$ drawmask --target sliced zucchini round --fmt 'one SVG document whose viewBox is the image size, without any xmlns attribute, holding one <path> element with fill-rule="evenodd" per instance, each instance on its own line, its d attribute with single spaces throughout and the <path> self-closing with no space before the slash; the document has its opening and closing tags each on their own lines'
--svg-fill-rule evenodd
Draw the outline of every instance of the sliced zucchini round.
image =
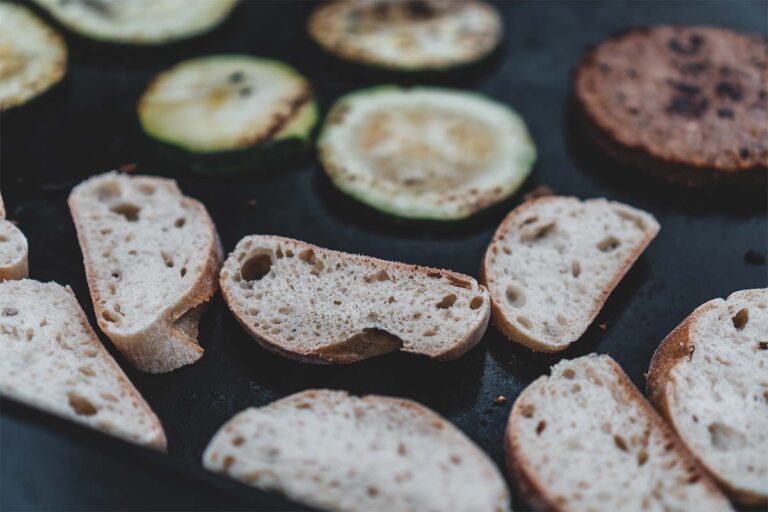
<svg viewBox="0 0 768 512">
<path fill-rule="evenodd" d="M 2 1 L 0 5 L 0 110 L 4 110 L 27 102 L 45 91 L 61 80 L 66 71 L 67 59 L 67 49 L 63 40 L 57 33 L 24 7 Z"/>
<path fill-rule="evenodd" d="M 340 190 L 376 209 L 402 217 L 439 220 L 450 220 L 464 218 L 513 194 L 529 174 L 536 157 L 535 147 L 524 122 L 513 110 L 479 95 L 438 88 L 416 88 L 408 89 L 386 86 L 352 93 L 340 99 L 329 112 L 318 142 L 320 158 L 329 177 Z"/>
<path fill-rule="evenodd" d="M 308 81 L 291 67 L 281 62 L 242 55 L 218 55 L 184 61 L 157 76 L 151 83 L 139 101 L 138 112 L 143 130 L 154 139 L 194 154 L 212 154 L 243 151 L 256 147 L 270 146 L 274 143 L 295 140 L 306 143 L 317 120 L 317 112 Z"/>
<path fill-rule="evenodd" d="M 161 44 L 191 37 L 207 32 L 224 20 L 236 5 L 238 0 L 34 0 L 67 28 L 86 37 L 98 40 L 130 44 Z"/>
<path fill-rule="evenodd" d="M 490 53 L 501 42 L 502 24 L 496 9 L 483 2 L 464 0 L 449 1 L 439 0 L 380 0 L 370 1 L 346 0 L 324 4 L 316 9 L 309 21 L 309 34 L 323 48 L 339 57 L 362 64 L 402 71 L 421 71 L 445 69 L 477 62 Z"/>
</svg>

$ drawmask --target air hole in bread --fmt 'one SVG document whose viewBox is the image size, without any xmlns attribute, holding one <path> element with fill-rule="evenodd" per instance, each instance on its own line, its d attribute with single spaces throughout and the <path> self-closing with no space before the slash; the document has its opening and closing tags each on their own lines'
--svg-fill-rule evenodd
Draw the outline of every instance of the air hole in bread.
<svg viewBox="0 0 768 512">
<path fill-rule="evenodd" d="M 404 342 L 398 337 L 386 331 L 376 328 L 366 328 L 344 340 L 318 348 L 315 353 L 325 355 L 339 355 L 350 356 L 354 360 L 385 354 L 400 349 Z"/>
<path fill-rule="evenodd" d="M 388 274 L 385 269 L 381 269 L 375 273 L 368 276 L 364 279 L 366 283 L 381 282 L 390 280 L 390 276 Z"/>
<path fill-rule="evenodd" d="M 531 320 L 526 317 L 521 315 L 516 318 L 517 322 L 527 329 L 531 329 L 533 325 L 531 321 Z"/>
<path fill-rule="evenodd" d="M 734 327 L 738 330 L 743 330 L 747 324 L 749 320 L 749 311 L 747 308 L 743 308 L 737 312 L 732 318 L 732 322 Z"/>
<path fill-rule="evenodd" d="M 161 251 L 161 255 L 163 259 L 166 266 L 166 267 L 171 268 L 175 265 L 173 256 L 165 251 Z"/>
<path fill-rule="evenodd" d="M 2 316 L 6 317 L 10 317 L 18 315 L 19 312 L 17 308 L 11 307 L 5 307 L 2 312 Z"/>
<path fill-rule="evenodd" d="M 554 231 L 557 224 L 553 221 L 537 226 L 526 232 L 521 235 L 521 240 L 525 242 L 536 242 L 542 240 L 548 236 Z"/>
<path fill-rule="evenodd" d="M 99 201 L 105 201 L 119 196 L 121 192 L 118 184 L 114 182 L 107 182 L 100 185 L 96 190 L 96 195 Z"/>
<path fill-rule="evenodd" d="M 578 278 L 580 276 L 581 272 L 582 271 L 580 262 L 576 261 L 573 261 L 571 265 L 571 273 L 574 278 Z"/>
<path fill-rule="evenodd" d="M 506 290 L 506 297 L 507 301 L 511 306 L 516 307 L 522 307 L 525 305 L 526 299 L 524 291 L 519 286 L 515 285 L 509 285 Z"/>
<path fill-rule="evenodd" d="M 438 279 L 442 277 L 442 273 L 437 271 L 427 271 L 427 275 L 428 277 Z"/>
<path fill-rule="evenodd" d="M 475 310 L 481 307 L 483 303 L 483 297 L 479 296 L 475 296 L 470 302 L 470 306 L 469 304 L 470 309 Z"/>
<path fill-rule="evenodd" d="M 138 190 L 142 193 L 146 195 L 150 195 L 154 194 L 156 190 L 154 186 L 150 184 L 146 183 L 143 183 L 138 185 Z"/>
<path fill-rule="evenodd" d="M 613 438 L 615 446 L 618 448 L 623 451 L 627 452 L 628 451 L 628 447 L 625 440 L 620 436 L 616 435 L 615 434 Z"/>
<path fill-rule="evenodd" d="M 619 247 L 621 242 L 614 236 L 609 236 L 598 243 L 597 246 L 598 249 L 603 252 L 610 252 L 614 250 Z"/>
<path fill-rule="evenodd" d="M 437 327 L 434 327 L 428 330 L 423 333 L 423 336 L 427 337 L 431 337 L 436 335 L 438 330 Z"/>
<path fill-rule="evenodd" d="M 95 372 L 93 370 L 90 366 L 83 366 L 78 368 L 78 371 L 82 374 L 88 377 L 93 377 L 95 376 Z"/>
<path fill-rule="evenodd" d="M 256 281 L 261 279 L 269 273 L 273 263 L 271 253 L 260 252 L 262 253 L 257 253 L 248 258 L 241 266 L 240 273 L 242 280 L 247 281 Z"/>
<path fill-rule="evenodd" d="M 535 431 L 537 435 L 539 435 L 545 430 L 546 426 L 546 421 L 542 420 L 537 425 Z"/>
<path fill-rule="evenodd" d="M 187 273 L 187 269 L 186 267 L 182 267 L 180 271 L 180 275 L 183 279 Z"/>
<path fill-rule="evenodd" d="M 729 426 L 719 422 L 714 422 L 707 427 L 710 435 L 710 442 L 715 449 L 725 451 L 742 448 L 746 443 L 745 436 L 740 432 Z"/>
<path fill-rule="evenodd" d="M 235 446 L 239 446 L 243 444 L 245 440 L 244 439 L 243 437 L 239 436 L 232 438 L 232 444 Z"/>
<path fill-rule="evenodd" d="M 535 222 L 539 219 L 538 216 L 533 216 L 526 219 L 522 222 L 522 225 L 527 225 L 531 224 Z"/>
<path fill-rule="evenodd" d="M 118 271 L 114 271 L 111 273 L 111 277 L 114 279 L 119 280 L 121 277 L 121 273 Z"/>
<path fill-rule="evenodd" d="M 768 341 L 760 341 L 762 342 L 758 342 L 758 349 L 761 350 L 768 350 Z"/>
<path fill-rule="evenodd" d="M 556 317 L 557 322 L 561 325 L 565 326 L 569 324 L 567 317 L 566 317 L 562 314 L 558 314 Z"/>
<path fill-rule="evenodd" d="M 642 466 L 646 463 L 648 459 L 648 455 L 647 451 L 643 450 L 639 450 L 637 457 L 637 460 L 638 466 Z"/>
<path fill-rule="evenodd" d="M 235 458 L 231 456 L 228 455 L 223 458 L 222 463 L 222 467 L 225 471 L 229 469 L 234 463 L 235 462 Z"/>
<path fill-rule="evenodd" d="M 531 418 L 533 415 L 535 411 L 535 406 L 531 404 L 526 404 L 526 405 L 522 407 L 522 415 L 527 418 Z"/>
<path fill-rule="evenodd" d="M 186 221 L 186 219 L 182 217 L 178 218 L 177 218 L 173 225 L 177 228 L 181 228 L 185 225 Z"/>
<path fill-rule="evenodd" d="M 563 370 L 562 375 L 564 378 L 569 379 L 573 379 L 575 376 L 575 371 L 571 368 L 567 368 Z"/>
<path fill-rule="evenodd" d="M 6 236 L 2 235 L 0 235 L 0 243 L 5 242 L 9 241 L 8 240 L 8 238 Z"/>
<path fill-rule="evenodd" d="M 374 497 L 378 495 L 379 493 L 379 489 L 373 486 L 369 486 L 367 489 L 367 492 L 370 497 Z"/>
<path fill-rule="evenodd" d="M 107 310 L 105 310 L 102 314 L 102 318 L 106 321 L 112 323 L 117 323 L 119 319 L 118 318 L 117 314 Z"/>
<path fill-rule="evenodd" d="M 313 249 L 308 249 L 301 251 L 298 255 L 299 259 L 309 264 L 314 265 L 316 260 L 316 257 Z"/>
<path fill-rule="evenodd" d="M 134 222 L 138 220 L 141 208 L 131 203 L 123 202 L 114 205 L 110 208 L 112 212 L 121 215 L 130 222 Z"/>
<path fill-rule="evenodd" d="M 452 293 L 443 297 L 441 301 L 435 305 L 440 309 L 447 309 L 453 306 L 457 299 L 457 295 Z"/>
<path fill-rule="evenodd" d="M 77 415 L 84 416 L 93 416 L 99 411 L 88 399 L 74 392 L 68 392 L 68 402 L 70 407 Z"/>
</svg>

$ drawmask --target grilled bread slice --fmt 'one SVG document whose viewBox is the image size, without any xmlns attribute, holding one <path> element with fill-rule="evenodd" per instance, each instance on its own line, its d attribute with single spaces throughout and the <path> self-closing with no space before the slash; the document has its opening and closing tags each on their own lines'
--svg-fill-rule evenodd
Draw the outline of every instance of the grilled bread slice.
<svg viewBox="0 0 768 512">
<path fill-rule="evenodd" d="M 205 467 L 256 487 L 285 494 L 295 501 L 329 510 L 350 511 L 443 511 L 501 512 L 509 510 L 509 495 L 506 485 L 497 468 L 479 448 L 453 425 L 429 409 L 413 401 L 372 395 L 358 398 L 341 391 L 309 390 L 288 397 L 261 408 L 252 408 L 241 412 L 223 426 L 208 445 L 203 458 Z"/>
<path fill-rule="evenodd" d="M 486 329 L 490 313 L 488 292 L 471 277 L 449 271 L 391 262 L 368 257 L 337 252 L 283 237 L 254 235 L 243 238 L 224 264 L 220 278 L 222 293 L 230 308 L 243 326 L 265 348 L 296 360 L 317 363 L 350 363 L 396 350 L 421 354 L 440 360 L 456 359 L 477 344 Z"/>
<path fill-rule="evenodd" d="M 667 336 L 654 355 L 647 378 L 649 396 L 697 459 L 729 493 L 744 504 L 765 505 L 768 499 L 768 289 L 755 289 L 735 292 L 726 299 L 712 300 L 698 308 Z"/>
<path fill-rule="evenodd" d="M 510 213 L 499 227 L 486 253 L 480 279 L 488 288 L 492 298 L 494 324 L 509 338 L 536 351 L 553 352 L 563 350 L 580 337 L 595 318 L 612 291 L 660 229 L 653 215 L 620 203 L 597 199 L 583 201 L 570 197 L 544 197 L 523 203 Z"/>
<path fill-rule="evenodd" d="M 542 376 L 527 387 L 515 402 L 507 425 L 506 448 L 508 466 L 528 503 L 537 510 L 574 511 L 603 510 L 697 510 L 718 511 L 731 510 L 730 504 L 717 487 L 699 467 L 673 432 L 662 420 L 610 356 L 592 354 L 572 360 L 564 360 L 553 367 L 550 376 Z"/>
<path fill-rule="evenodd" d="M 0 194 L 0 281 L 15 279 L 21 279 L 28 276 L 28 246 L 26 238 L 20 230 L 12 223 L 6 220 L 4 202 Z"/>
<path fill-rule="evenodd" d="M 54 283 L 44 283 L 26 280 L 0 282 L 0 394 L 68 419 L 132 442 L 165 451 L 166 438 L 159 420 L 97 338 L 71 289 Z"/>
<path fill-rule="evenodd" d="M 73 189 L 68 202 L 77 229 L 90 291 L 99 326 L 128 360 L 140 370 L 152 373 L 163 373 L 193 363 L 204 353 L 197 341 L 197 326 L 203 306 L 215 292 L 222 253 L 215 228 L 204 206 L 196 200 L 183 196 L 173 180 L 147 176 L 130 176 L 113 172 L 90 178 Z"/>
</svg>

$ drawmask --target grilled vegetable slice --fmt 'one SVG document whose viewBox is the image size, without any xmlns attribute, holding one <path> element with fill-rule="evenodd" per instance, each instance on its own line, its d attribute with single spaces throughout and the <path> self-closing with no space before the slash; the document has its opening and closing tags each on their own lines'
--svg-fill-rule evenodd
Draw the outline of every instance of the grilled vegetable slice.
<svg viewBox="0 0 768 512">
<path fill-rule="evenodd" d="M 280 62 L 241 55 L 221 55 L 194 59 L 182 62 L 155 78 L 139 101 L 138 110 L 141 123 L 145 132 L 154 139 L 189 153 L 227 157 L 227 167 L 242 155 L 252 163 L 255 155 L 264 156 L 265 150 L 274 150 L 277 143 L 299 142 L 305 144 L 317 119 L 317 112 L 308 81 L 292 68 Z M 215 158 L 211 167 L 224 159 Z"/>
<path fill-rule="evenodd" d="M 207 32 L 223 21 L 237 4 L 237 0 L 34 0 L 67 28 L 86 37 L 99 40 L 130 44 L 161 44 L 191 37 Z"/>
<path fill-rule="evenodd" d="M 496 10 L 483 2 L 472 1 L 410 0 L 381 0 L 371 1 L 348 0 L 328 3 L 318 8 L 310 18 L 309 33 L 320 46 L 339 57 L 364 64 L 397 70 L 416 71 L 445 69 L 477 62 L 487 55 L 498 45 L 502 35 L 502 23 Z"/>
<path fill-rule="evenodd" d="M 523 121 L 512 109 L 478 95 L 437 88 L 402 89 L 387 86 L 359 91 L 343 97 L 331 108 L 319 139 L 320 157 L 329 176 L 338 188 L 374 208 L 402 217 L 441 220 L 461 219 L 502 200 L 514 193 L 528 175 L 536 157 L 535 148 Z"/>
<path fill-rule="evenodd" d="M 64 41 L 58 34 L 25 8 L 11 3 L 3 2 L 0 5 L 0 111 L 20 105 L 39 95 L 61 80 L 66 71 L 67 51 Z"/>
</svg>

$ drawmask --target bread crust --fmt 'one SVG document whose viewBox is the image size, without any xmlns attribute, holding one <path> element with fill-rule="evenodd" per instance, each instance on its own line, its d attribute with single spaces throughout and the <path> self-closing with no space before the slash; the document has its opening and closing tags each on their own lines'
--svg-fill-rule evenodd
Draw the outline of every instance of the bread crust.
<svg viewBox="0 0 768 512">
<path fill-rule="evenodd" d="M 511 410 L 505 434 L 505 452 L 508 469 L 518 483 L 521 494 L 533 509 L 539 511 L 564 511 L 568 510 L 565 504 L 558 504 L 554 496 L 548 493 L 546 486 L 537 476 L 533 468 L 526 460 L 517 441 L 518 433 L 515 426 L 522 413 L 522 409 L 524 405 L 526 388 L 519 396 Z M 702 469 L 684 444 L 640 392 L 632 383 L 621 367 L 610 356 L 600 356 L 608 359 L 613 371 L 618 377 L 618 384 L 624 391 L 629 400 L 639 406 L 646 414 L 651 423 L 662 432 L 666 441 L 673 444 L 680 455 L 684 466 L 697 469 L 702 481 L 710 493 L 720 495 L 720 491 L 709 477 L 707 472 Z M 548 378 L 544 376 L 539 379 Z"/>
<path fill-rule="evenodd" d="M 764 155 L 749 159 L 733 158 L 724 163 L 702 155 L 695 146 L 686 146 L 687 156 L 671 156 L 664 148 L 655 146 L 646 137 L 640 142 L 628 142 L 633 132 L 640 129 L 629 123 L 610 121 L 604 113 L 617 107 L 603 97 L 608 91 L 591 90 L 589 77 L 602 81 L 621 80 L 625 78 L 614 78 L 611 73 L 619 73 L 598 60 L 609 45 L 619 45 L 622 41 L 635 40 L 638 45 L 650 45 L 665 37 L 664 31 L 671 31 L 680 36 L 695 32 L 702 41 L 707 38 L 718 44 L 731 44 L 737 54 L 742 45 L 752 44 L 750 38 L 759 41 L 759 36 L 710 27 L 658 26 L 624 31 L 610 37 L 586 53 L 573 73 L 572 81 L 577 118 L 590 137 L 604 150 L 618 160 L 669 181 L 682 183 L 689 186 L 697 186 L 725 183 L 744 185 L 765 183 L 768 169 L 768 158 Z M 664 70 L 669 69 L 674 78 L 680 78 L 680 82 L 668 85 L 681 87 L 683 96 L 692 101 L 691 94 L 699 94 L 699 85 L 707 85 L 712 79 L 709 69 L 723 63 L 718 60 L 710 62 L 715 50 L 696 51 L 685 55 L 694 48 L 684 48 L 677 54 L 673 52 L 656 54 L 657 65 Z M 642 64 L 638 71 L 631 69 L 638 84 L 651 88 L 650 94 L 663 94 L 656 82 L 644 81 Z M 676 74 L 672 73 L 674 59 L 681 60 L 684 65 L 700 66 L 702 69 Z M 737 147 L 723 146 L 721 151 L 740 152 L 747 142 L 741 141 L 744 146 Z M 727 106 L 739 106 L 742 92 L 734 93 L 735 104 Z M 703 126 L 714 121 L 702 119 L 697 113 L 697 123 Z M 757 94 L 749 85 L 744 94 Z M 738 68 L 742 64 L 737 60 L 730 63 Z M 707 101 L 702 109 L 707 110 L 710 106 Z M 733 111 L 726 109 L 732 119 Z M 734 119 L 732 123 L 747 122 Z M 644 103 L 639 109 L 649 108 Z M 708 88 L 702 95 L 710 94 Z M 763 104 L 766 98 L 761 96 Z M 667 115 L 664 111 L 658 115 Z"/>
<path fill-rule="evenodd" d="M 647 392 L 649 399 L 676 432 L 680 431 L 675 416 L 671 413 L 670 398 L 673 385 L 670 380 L 670 375 L 673 369 L 681 362 L 690 357 L 695 349 L 690 332 L 691 326 L 706 312 L 718 306 L 720 299 L 714 299 L 698 307 L 675 328 L 671 331 L 654 352 L 646 378 Z M 692 456 L 696 458 L 701 467 L 734 499 L 742 504 L 755 506 L 768 504 L 768 496 L 755 493 L 736 488 L 727 481 L 718 477 L 717 473 L 707 466 L 704 460 L 698 456 L 695 451 L 691 449 Z"/>
<path fill-rule="evenodd" d="M 502 299 L 491 294 L 491 323 L 510 340 L 521 344 L 534 351 L 550 353 L 558 352 L 567 348 L 570 344 L 554 347 L 538 341 L 513 325 L 511 321 L 505 316 L 501 305 Z M 541 203 L 548 202 L 562 198 L 562 196 L 546 196 L 529 200 L 516 207 L 506 216 L 497 229 L 486 251 L 480 271 L 480 282 L 490 291 L 488 284 L 488 277 L 491 267 L 491 258 L 493 251 L 498 249 L 498 244 L 504 233 L 508 231 L 511 223 L 520 216 L 525 214 L 529 208 Z M 660 229 L 657 224 L 646 229 L 645 236 L 630 257 L 626 259 L 609 284 L 601 290 L 600 295 L 595 307 L 589 312 L 590 324 L 595 319 L 614 289 L 654 238 Z"/>
<path fill-rule="evenodd" d="M 243 318 L 245 313 L 231 293 L 227 281 L 228 277 L 223 267 L 221 272 L 219 285 L 225 301 L 239 323 L 262 347 L 284 357 L 304 363 L 329 364 L 351 364 L 368 358 L 352 354 L 327 353 L 312 351 L 301 353 L 283 349 L 277 340 L 264 330 L 252 328 Z M 312 244 L 289 238 L 271 235 L 263 235 L 264 239 L 279 242 L 286 242 L 294 244 L 323 253 L 330 253 L 338 257 L 356 256 L 368 263 L 383 269 L 398 269 L 424 273 L 433 272 L 438 272 L 445 276 L 450 276 L 459 281 L 475 280 L 469 276 L 446 270 L 388 261 L 362 255 L 354 255 L 320 247 Z M 440 361 L 446 361 L 455 359 L 463 355 L 479 343 L 485 333 L 490 317 L 490 308 L 486 308 L 486 314 L 467 334 L 464 338 L 445 351 L 428 353 L 400 348 L 399 350 L 421 354 Z M 485 287 L 478 283 L 479 292 L 488 291 Z M 234 256 L 234 251 L 229 257 Z"/>
<path fill-rule="evenodd" d="M 114 332 L 103 318 L 105 310 L 102 306 L 101 295 L 98 290 L 95 272 L 91 267 L 90 251 L 84 233 L 84 223 L 80 214 L 73 194 L 71 194 L 68 203 L 76 228 L 79 244 L 83 253 L 86 278 L 99 327 L 110 339 L 125 357 L 138 369 L 150 373 L 165 373 L 193 363 L 202 357 L 204 351 L 195 339 L 173 325 L 186 314 L 199 316 L 201 308 L 214 294 L 218 285 L 216 277 L 223 260 L 223 250 L 215 227 L 205 207 L 197 200 L 184 196 L 184 200 L 193 206 L 206 222 L 213 236 L 213 243 L 205 249 L 207 256 L 203 272 L 186 295 L 179 298 L 175 304 L 159 315 L 156 321 L 145 329 L 126 335 Z M 182 195 L 175 181 L 162 178 L 148 177 L 153 179 L 170 181 L 175 189 Z M 158 344 L 164 344 L 162 352 L 158 351 Z"/>
</svg>

